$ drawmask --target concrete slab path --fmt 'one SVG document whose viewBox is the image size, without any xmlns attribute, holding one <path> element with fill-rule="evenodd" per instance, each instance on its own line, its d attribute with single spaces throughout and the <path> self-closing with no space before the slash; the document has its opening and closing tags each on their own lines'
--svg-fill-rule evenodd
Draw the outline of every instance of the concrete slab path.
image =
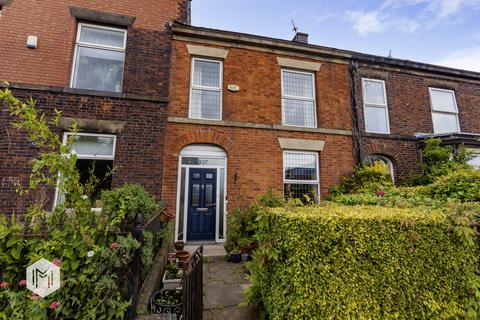
<svg viewBox="0 0 480 320">
<path fill-rule="evenodd" d="M 235 320 L 254 320 L 258 319 L 258 313 L 255 307 L 247 307 L 239 306 L 243 301 L 242 292 L 246 290 L 250 284 L 246 278 L 245 267 L 243 263 L 238 264 L 226 262 L 223 257 L 204 257 L 203 275 L 204 291 L 203 304 L 204 308 L 203 315 L 203 320 L 218 320 L 222 319 Z"/>
</svg>

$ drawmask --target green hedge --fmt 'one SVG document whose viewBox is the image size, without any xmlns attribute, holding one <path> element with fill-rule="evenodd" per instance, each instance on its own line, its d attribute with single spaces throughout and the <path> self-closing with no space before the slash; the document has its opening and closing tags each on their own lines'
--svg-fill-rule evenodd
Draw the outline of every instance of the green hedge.
<svg viewBox="0 0 480 320">
<path fill-rule="evenodd" d="M 343 206 L 335 204 L 327 204 L 321 207 L 311 207 L 284 209 L 274 209 L 269 213 L 261 216 L 260 231 L 258 235 L 260 246 L 251 265 L 253 286 L 247 298 L 260 301 L 270 319 L 446 319 L 466 314 L 468 307 L 472 283 L 477 283 L 477 249 L 472 237 L 471 220 L 468 214 L 463 213 L 465 219 L 454 218 L 440 211 L 359 206 Z M 461 224 L 455 228 L 455 221 Z"/>
</svg>

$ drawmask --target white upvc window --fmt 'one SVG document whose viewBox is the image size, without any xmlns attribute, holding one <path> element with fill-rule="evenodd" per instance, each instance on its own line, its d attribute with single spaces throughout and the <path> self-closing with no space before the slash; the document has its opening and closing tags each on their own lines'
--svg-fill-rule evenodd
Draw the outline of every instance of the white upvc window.
<svg viewBox="0 0 480 320">
<path fill-rule="evenodd" d="M 473 155 L 472 159 L 467 163 L 473 166 L 478 170 L 480 170 L 480 149 L 469 149 L 470 153 L 471 151 Z"/>
<path fill-rule="evenodd" d="M 389 134 L 390 132 L 388 109 L 386 90 L 385 81 L 381 80 L 363 78 L 362 81 L 363 92 L 364 110 L 365 126 L 366 132 L 372 133 Z"/>
<path fill-rule="evenodd" d="M 295 198 L 307 203 L 307 200 L 318 202 L 320 196 L 319 181 L 319 166 L 318 153 L 313 152 L 295 151 L 284 151 L 283 157 L 284 177 L 284 194 L 286 198 Z"/>
<path fill-rule="evenodd" d="M 429 88 L 431 105 L 433 126 L 435 134 L 450 133 L 460 132 L 460 128 L 458 116 L 458 109 L 455 95 L 455 91 L 450 90 L 434 88 Z"/>
<path fill-rule="evenodd" d="M 199 119 L 218 120 L 222 120 L 222 94 L 223 72 L 223 65 L 222 61 L 216 60 L 211 60 L 199 58 L 192 58 L 190 98 L 189 117 Z"/>
<path fill-rule="evenodd" d="M 80 23 L 78 28 L 71 80 L 71 87 L 73 88 L 114 92 L 122 92 L 126 43 L 127 39 L 127 31 L 123 29 Z"/>
<path fill-rule="evenodd" d="M 310 127 L 314 128 L 317 127 L 316 105 L 315 82 L 314 73 L 297 71 L 286 69 L 282 69 L 281 74 L 282 100 L 282 124 L 288 126 Z"/>
<path fill-rule="evenodd" d="M 102 190 L 110 190 L 112 182 L 111 171 L 113 168 L 116 144 L 116 136 L 107 134 L 78 133 L 74 134 L 66 131 L 63 138 L 63 143 L 66 144 L 69 137 L 73 135 L 73 143 L 71 147 L 71 152 L 77 156 L 76 167 L 80 175 L 80 182 L 84 184 L 91 179 L 91 173 L 100 181 L 90 195 L 91 199 L 93 203 L 100 198 Z M 57 205 L 65 202 L 65 194 L 60 191 L 57 186 L 54 203 Z"/>
</svg>

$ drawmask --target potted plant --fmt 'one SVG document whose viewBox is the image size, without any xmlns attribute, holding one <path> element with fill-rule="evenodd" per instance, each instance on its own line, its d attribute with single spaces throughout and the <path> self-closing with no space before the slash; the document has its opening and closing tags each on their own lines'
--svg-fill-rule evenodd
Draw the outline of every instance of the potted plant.
<svg viewBox="0 0 480 320">
<path fill-rule="evenodd" d="M 184 249 L 185 243 L 182 241 L 178 241 L 174 243 L 175 250 L 178 251 L 183 251 Z"/>
<path fill-rule="evenodd" d="M 168 263 L 166 267 L 164 275 L 162 281 L 163 285 L 163 289 L 173 290 L 181 288 L 182 279 L 183 271 L 179 269 L 177 265 L 173 263 Z"/>
<path fill-rule="evenodd" d="M 152 297 L 150 301 L 150 306 L 152 314 L 171 314 L 182 315 L 182 290 L 167 290 L 163 289 L 155 293 Z"/>
<path fill-rule="evenodd" d="M 187 261 L 191 254 L 187 251 L 180 251 L 176 253 L 178 260 L 183 263 L 183 262 Z"/>
<path fill-rule="evenodd" d="M 237 249 L 235 249 L 230 252 L 230 261 L 234 263 L 240 263 L 242 259 L 241 254 L 241 252 Z"/>
</svg>

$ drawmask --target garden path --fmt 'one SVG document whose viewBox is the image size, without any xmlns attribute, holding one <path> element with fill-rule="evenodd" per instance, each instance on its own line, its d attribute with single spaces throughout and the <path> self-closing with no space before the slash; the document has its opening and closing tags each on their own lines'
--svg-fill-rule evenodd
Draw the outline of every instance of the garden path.
<svg viewBox="0 0 480 320">
<path fill-rule="evenodd" d="M 204 307 L 203 316 L 203 320 L 218 320 L 222 319 L 237 320 L 255 320 L 259 318 L 256 308 L 248 306 L 240 306 L 243 300 L 242 292 L 246 290 L 250 284 L 246 277 L 246 270 L 243 263 L 230 263 L 225 260 L 224 256 L 218 256 L 212 257 L 204 256 L 203 276 L 204 292 L 203 303 Z"/>
</svg>

